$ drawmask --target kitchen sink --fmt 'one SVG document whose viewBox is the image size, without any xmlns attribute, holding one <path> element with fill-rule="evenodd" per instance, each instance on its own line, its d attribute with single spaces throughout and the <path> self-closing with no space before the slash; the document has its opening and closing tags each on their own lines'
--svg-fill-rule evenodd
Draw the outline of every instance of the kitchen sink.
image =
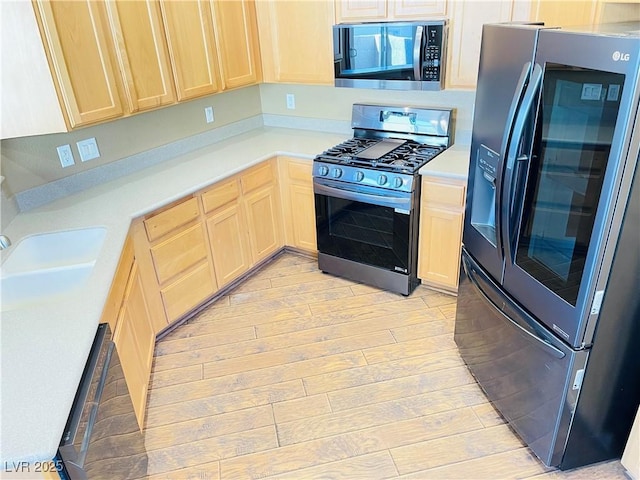
<svg viewBox="0 0 640 480">
<path fill-rule="evenodd" d="M 2 266 L 2 273 L 0 279 L 1 311 L 12 310 L 43 302 L 54 300 L 71 293 L 83 286 L 90 276 L 106 235 L 106 227 L 91 227 L 90 228 L 43 233 L 25 237 L 14 246 Z"/>
<path fill-rule="evenodd" d="M 82 286 L 87 280 L 94 266 L 93 262 L 88 264 L 54 268 L 14 274 L 0 277 L 1 307 L 2 311 L 13 310 L 26 307 L 38 303 L 50 301 L 72 292 Z"/>
</svg>

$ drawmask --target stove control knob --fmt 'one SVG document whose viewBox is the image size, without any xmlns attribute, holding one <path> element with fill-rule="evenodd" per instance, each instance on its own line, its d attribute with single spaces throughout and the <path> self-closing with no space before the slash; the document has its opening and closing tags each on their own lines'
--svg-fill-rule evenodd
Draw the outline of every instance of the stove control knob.
<svg viewBox="0 0 640 480">
<path fill-rule="evenodd" d="M 357 171 L 355 175 L 355 179 L 358 183 L 359 182 L 363 180 L 365 176 L 363 172 L 361 171 Z"/>
<path fill-rule="evenodd" d="M 321 165 L 319 168 L 319 174 L 320 176 L 324 176 L 328 175 L 329 171 L 329 169 L 327 166 Z"/>
<path fill-rule="evenodd" d="M 385 175 L 380 175 L 378 178 L 378 184 L 381 185 L 385 185 L 387 182 L 387 176 Z"/>
<path fill-rule="evenodd" d="M 334 168 L 332 172 L 332 176 L 335 178 L 340 178 L 342 175 L 342 169 L 338 168 Z"/>
<path fill-rule="evenodd" d="M 403 183 L 404 183 L 402 178 L 400 177 L 395 177 L 394 180 L 394 186 L 395 188 L 399 188 L 402 187 Z"/>
</svg>

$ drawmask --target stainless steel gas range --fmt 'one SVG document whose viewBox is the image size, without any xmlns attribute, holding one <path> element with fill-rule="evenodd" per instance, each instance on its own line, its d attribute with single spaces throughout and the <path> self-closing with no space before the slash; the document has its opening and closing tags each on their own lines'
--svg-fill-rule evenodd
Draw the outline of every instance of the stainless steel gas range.
<svg viewBox="0 0 640 480">
<path fill-rule="evenodd" d="M 417 276 L 418 232 L 420 188 L 419 169 L 449 146 L 452 140 L 452 110 L 358 104 L 354 104 L 352 114 L 354 137 L 319 154 L 314 160 L 313 171 L 319 268 L 323 271 L 405 295 L 409 295 L 419 283 Z"/>
</svg>

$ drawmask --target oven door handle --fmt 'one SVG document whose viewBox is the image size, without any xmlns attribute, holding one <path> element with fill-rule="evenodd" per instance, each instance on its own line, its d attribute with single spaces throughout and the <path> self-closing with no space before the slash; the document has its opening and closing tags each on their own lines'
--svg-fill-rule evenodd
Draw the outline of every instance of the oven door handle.
<svg viewBox="0 0 640 480">
<path fill-rule="evenodd" d="M 349 200 L 363 202 L 396 209 L 408 214 L 411 207 L 411 198 L 396 197 L 364 193 L 348 189 L 331 186 L 316 182 L 314 182 L 314 193 Z"/>
</svg>

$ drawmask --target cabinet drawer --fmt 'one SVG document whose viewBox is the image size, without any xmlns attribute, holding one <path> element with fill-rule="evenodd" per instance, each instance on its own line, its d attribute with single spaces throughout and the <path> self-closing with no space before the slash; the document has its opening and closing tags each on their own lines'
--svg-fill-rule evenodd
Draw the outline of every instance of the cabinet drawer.
<svg viewBox="0 0 640 480">
<path fill-rule="evenodd" d="M 202 199 L 205 213 L 211 212 L 227 204 L 235 201 L 239 198 L 240 192 L 238 182 L 236 178 L 218 183 L 211 189 L 202 194 Z"/>
<path fill-rule="evenodd" d="M 463 207 L 465 199 L 465 187 L 461 185 L 434 182 L 430 181 L 424 181 L 422 186 L 421 197 L 422 203 L 445 205 L 456 207 Z"/>
<path fill-rule="evenodd" d="M 200 304 L 213 294 L 215 290 L 215 286 L 211 276 L 209 265 L 204 263 L 196 269 L 160 291 L 167 316 L 170 323 L 176 320 L 186 313 Z"/>
<path fill-rule="evenodd" d="M 256 189 L 257 188 L 272 183 L 275 178 L 275 172 L 273 166 L 273 162 L 268 161 L 255 167 L 241 177 L 242 192 L 245 194 Z"/>
<path fill-rule="evenodd" d="M 198 203 L 196 198 L 192 198 L 182 203 L 160 213 L 144 220 L 144 223 L 148 239 L 152 242 L 157 240 L 171 231 L 183 225 L 185 225 L 197 219 L 199 215 Z"/>
<path fill-rule="evenodd" d="M 206 258 L 206 244 L 202 226 L 198 224 L 181 233 L 151 248 L 151 253 L 157 278 L 159 284 L 162 284 Z"/>
<path fill-rule="evenodd" d="M 294 161 L 289 161 L 287 165 L 287 169 L 288 177 L 290 181 L 295 182 L 312 183 L 312 163 L 310 162 L 302 163 Z"/>
</svg>

